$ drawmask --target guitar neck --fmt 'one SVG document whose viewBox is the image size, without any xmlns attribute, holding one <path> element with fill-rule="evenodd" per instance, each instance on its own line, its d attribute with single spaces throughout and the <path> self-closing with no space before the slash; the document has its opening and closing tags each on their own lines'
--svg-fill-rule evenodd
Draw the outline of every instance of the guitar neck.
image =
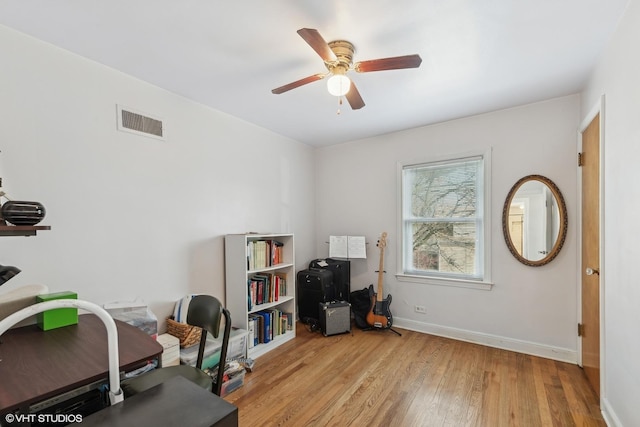
<svg viewBox="0 0 640 427">
<path fill-rule="evenodd" d="M 384 256 L 384 248 L 386 244 L 386 231 L 383 235 L 383 244 L 379 244 L 380 250 L 379 261 L 378 276 L 377 297 L 377 301 L 383 301 L 383 292 Z"/>
</svg>

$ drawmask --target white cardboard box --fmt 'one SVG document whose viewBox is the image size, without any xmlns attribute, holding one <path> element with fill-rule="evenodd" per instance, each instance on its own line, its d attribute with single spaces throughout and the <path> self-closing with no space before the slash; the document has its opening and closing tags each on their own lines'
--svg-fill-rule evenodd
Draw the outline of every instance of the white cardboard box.
<svg viewBox="0 0 640 427">
<path fill-rule="evenodd" d="M 163 347 L 163 351 L 161 361 L 161 367 L 180 365 L 180 354 L 179 339 L 169 334 L 165 333 L 158 336 L 157 340 Z"/>
</svg>

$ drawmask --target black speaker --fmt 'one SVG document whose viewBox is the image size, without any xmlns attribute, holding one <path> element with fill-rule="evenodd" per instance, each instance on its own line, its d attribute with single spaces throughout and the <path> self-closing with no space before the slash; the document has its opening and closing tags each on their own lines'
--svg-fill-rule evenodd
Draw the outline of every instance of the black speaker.
<svg viewBox="0 0 640 427">
<path fill-rule="evenodd" d="M 351 332 L 351 305 L 345 301 L 334 301 L 336 302 L 319 303 L 319 309 L 320 325 L 323 335 L 327 336 Z"/>
<path fill-rule="evenodd" d="M 12 224 L 16 226 L 24 225 L 28 226 L 32 226 L 37 224 L 44 218 L 46 211 L 43 205 L 37 202 L 19 201 L 8 201 L 2 205 L 1 210 L 2 218 Z"/>
<path fill-rule="evenodd" d="M 332 276 L 331 271 L 320 269 L 308 269 L 297 272 L 297 285 L 298 313 L 299 319 L 304 323 L 308 323 L 308 319 L 318 320 L 318 305 L 319 303 L 333 300 L 335 296 L 333 291 Z"/>
</svg>

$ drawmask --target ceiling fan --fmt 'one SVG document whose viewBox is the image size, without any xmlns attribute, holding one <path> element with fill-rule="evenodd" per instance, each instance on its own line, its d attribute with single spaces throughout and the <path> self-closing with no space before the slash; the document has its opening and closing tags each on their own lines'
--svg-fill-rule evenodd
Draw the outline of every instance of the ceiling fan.
<svg viewBox="0 0 640 427">
<path fill-rule="evenodd" d="M 353 44 L 344 40 L 336 40 L 327 43 L 316 29 L 301 28 L 297 32 L 316 52 L 323 60 L 328 72 L 315 74 L 271 90 L 273 94 L 280 94 L 309 83 L 329 77 L 327 82 L 328 90 L 333 96 L 346 97 L 352 109 L 361 109 L 365 104 L 355 85 L 346 75 L 348 71 L 353 70 L 360 73 L 388 70 L 411 68 L 418 68 L 423 60 L 417 54 L 362 61 L 353 63 L 353 55 L 355 50 Z"/>
</svg>

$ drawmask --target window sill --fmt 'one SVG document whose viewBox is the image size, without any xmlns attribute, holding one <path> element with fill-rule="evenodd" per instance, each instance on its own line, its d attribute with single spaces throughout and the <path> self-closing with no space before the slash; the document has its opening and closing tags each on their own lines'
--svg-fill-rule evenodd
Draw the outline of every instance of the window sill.
<svg viewBox="0 0 640 427">
<path fill-rule="evenodd" d="M 449 286 L 467 288 L 481 290 L 491 290 L 494 284 L 491 282 L 478 281 L 459 279 L 443 278 L 419 276 L 402 274 L 396 274 L 396 279 L 400 282 L 409 282 L 426 284 L 430 285 Z"/>
</svg>

